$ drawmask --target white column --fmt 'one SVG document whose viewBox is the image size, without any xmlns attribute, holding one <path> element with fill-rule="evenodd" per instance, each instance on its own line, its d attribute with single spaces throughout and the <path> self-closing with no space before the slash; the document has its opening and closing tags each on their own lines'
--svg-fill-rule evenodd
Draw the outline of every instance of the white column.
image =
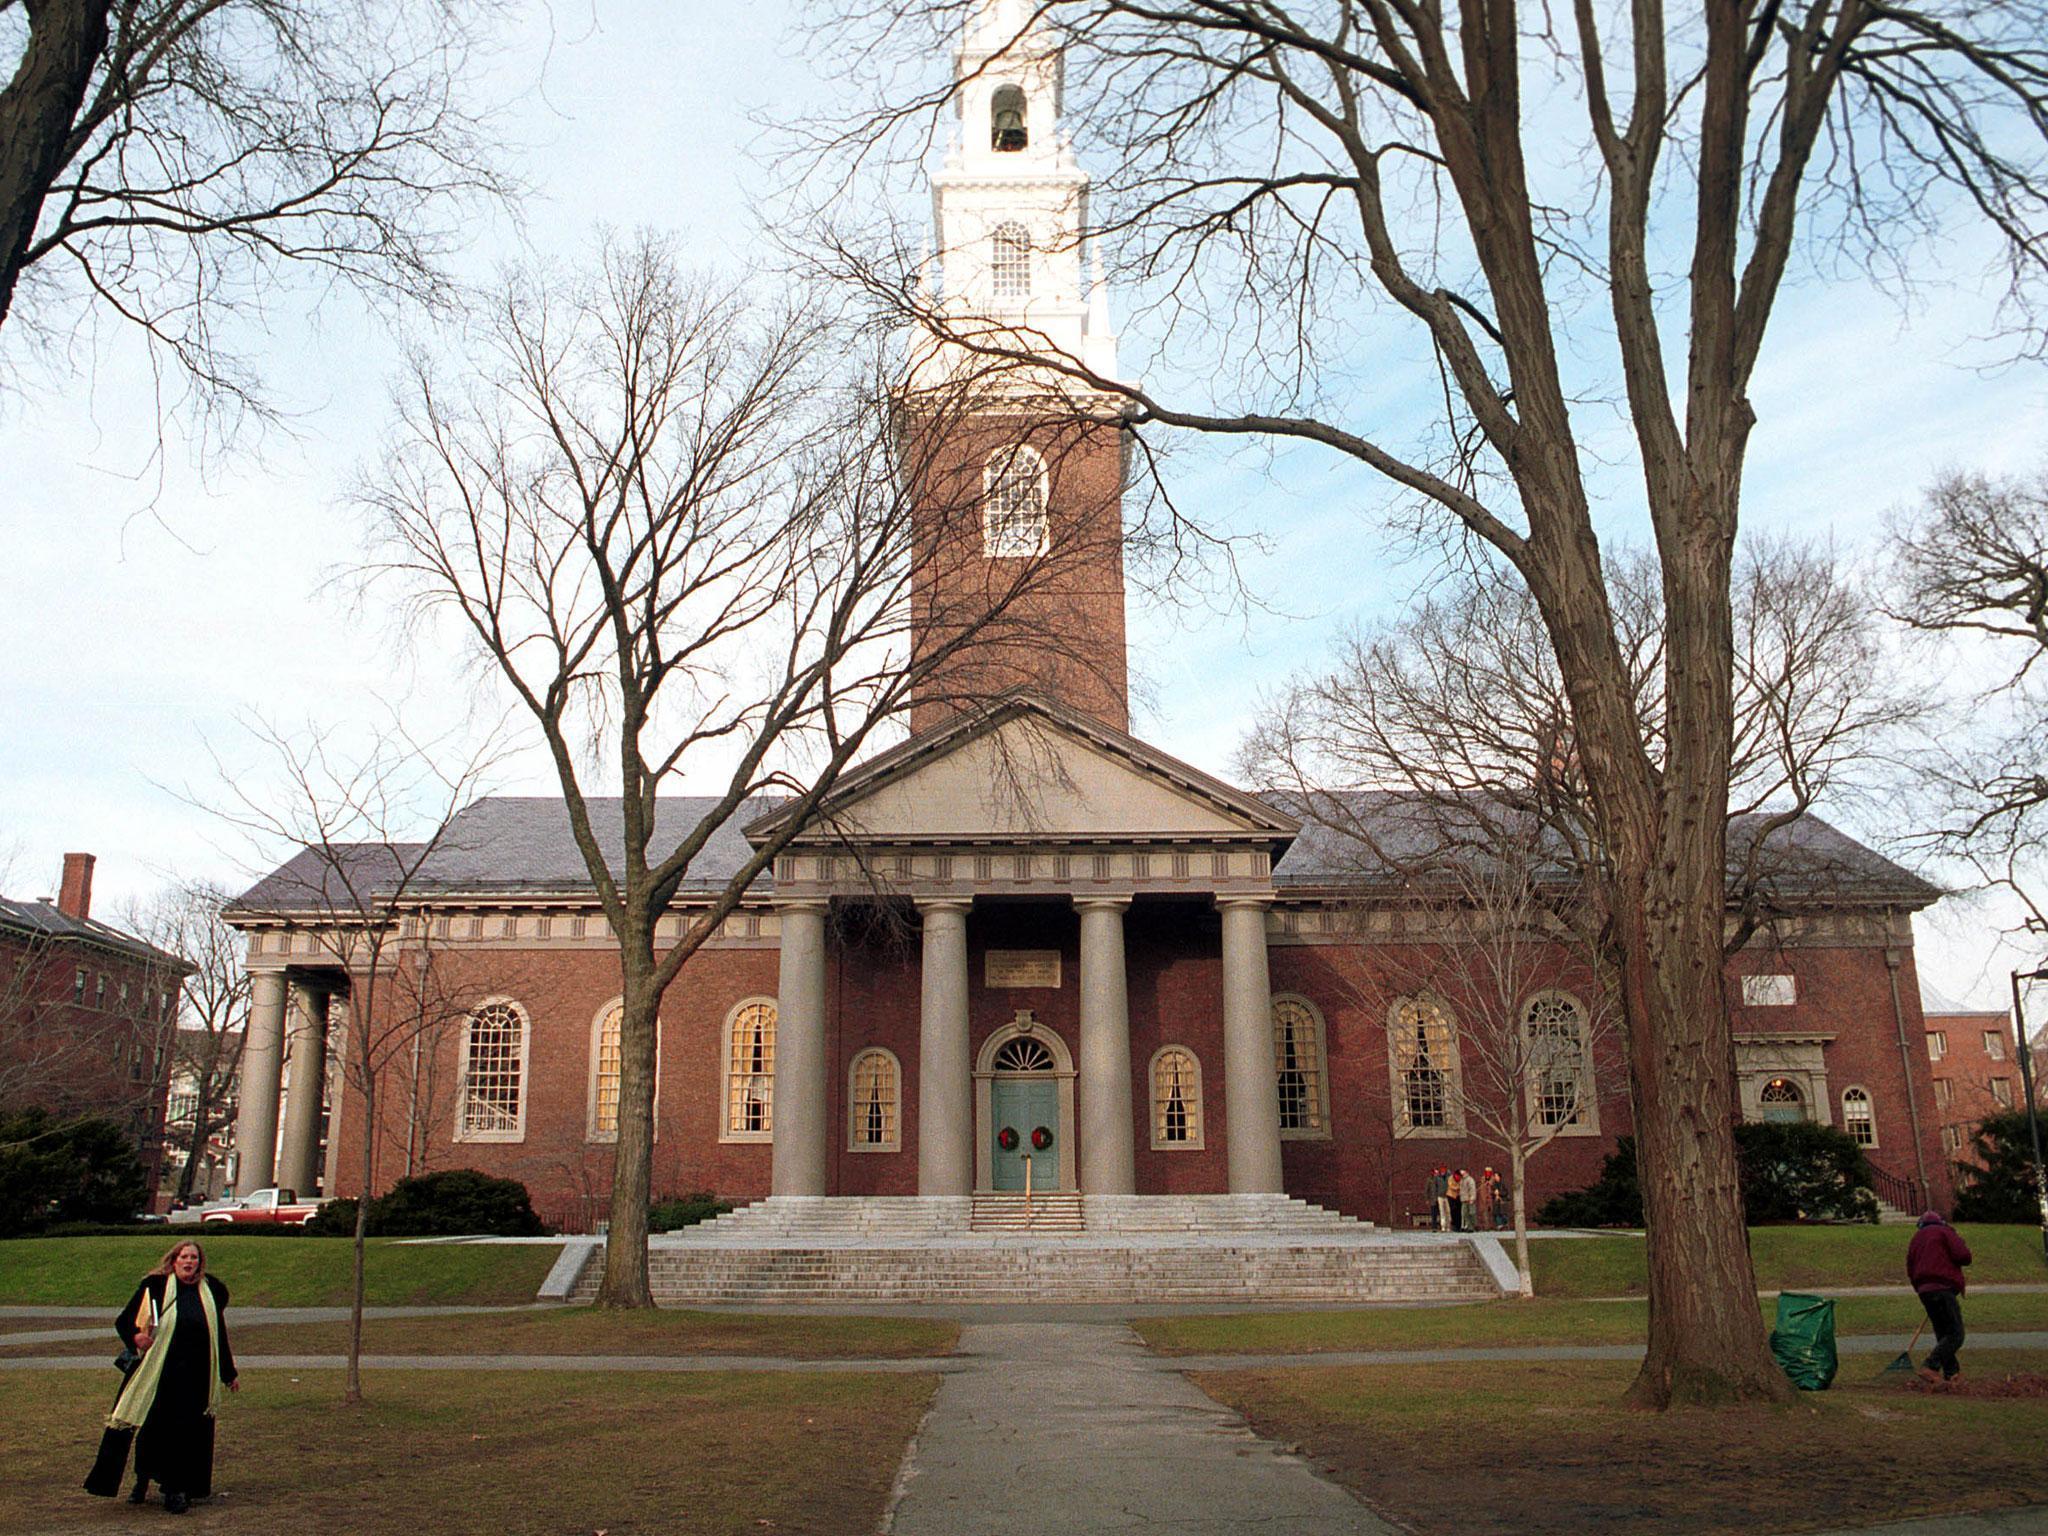
<svg viewBox="0 0 2048 1536">
<path fill-rule="evenodd" d="M 918 1072 L 918 1192 L 922 1195 L 970 1196 L 974 1181 L 974 1119 L 969 1007 L 969 973 L 966 925 L 970 902 L 963 900 L 919 901 L 922 922 L 921 997 Z"/>
<path fill-rule="evenodd" d="M 1219 898 L 1222 924 L 1223 1016 L 1229 1190 L 1234 1194 L 1283 1191 L 1274 1041 L 1265 934 L 1266 898 Z"/>
<path fill-rule="evenodd" d="M 1080 917 L 1080 1001 L 1078 1073 L 1080 1188 L 1086 1194 L 1121 1195 L 1135 1193 L 1131 1053 L 1123 915 L 1127 898 L 1075 898 Z"/>
<path fill-rule="evenodd" d="M 293 981 L 289 990 L 289 1085 L 284 1108 L 284 1121 L 277 1170 L 277 1183 L 306 1197 L 314 1193 L 320 1176 L 319 1144 L 328 1033 L 328 992 L 304 981 Z"/>
<path fill-rule="evenodd" d="M 251 1000 L 239 1070 L 238 1111 L 236 1133 L 237 1171 L 234 1191 L 242 1196 L 274 1183 L 287 978 L 281 971 L 264 971 L 251 974 Z"/>
<path fill-rule="evenodd" d="M 772 1114 L 772 1194 L 821 1196 L 827 1193 L 827 1127 L 829 1123 L 829 1083 L 825 1021 L 825 902 L 795 902 L 780 907 L 780 955 Z"/>
</svg>

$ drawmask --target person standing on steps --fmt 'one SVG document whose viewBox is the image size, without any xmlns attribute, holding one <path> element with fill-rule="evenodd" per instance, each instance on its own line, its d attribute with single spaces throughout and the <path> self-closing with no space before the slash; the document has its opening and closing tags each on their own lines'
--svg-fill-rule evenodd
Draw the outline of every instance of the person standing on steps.
<svg viewBox="0 0 2048 1536">
<path fill-rule="evenodd" d="M 1478 1180 L 1477 1193 L 1477 1217 L 1473 1229 L 1483 1232 L 1495 1230 L 1498 1191 L 1497 1178 L 1490 1166 L 1482 1170 Z"/>
<path fill-rule="evenodd" d="M 1462 1230 L 1462 1187 L 1466 1175 L 1464 1170 L 1447 1170 L 1447 1187 L 1448 1221 L 1445 1230 L 1455 1232 Z"/>
<path fill-rule="evenodd" d="M 1920 1373 L 1925 1379 L 1951 1382 L 1960 1374 L 1957 1353 L 1966 1338 L 1960 1304 L 1967 1283 L 1962 1271 L 1973 1261 L 1969 1246 L 1938 1212 L 1930 1209 L 1923 1214 L 1908 1247 L 1906 1264 L 1909 1280 L 1922 1302 L 1935 1336 L 1935 1345 Z"/>
<path fill-rule="evenodd" d="M 98 1457 L 84 1485 L 88 1493 L 112 1498 L 118 1492 L 133 1441 L 137 1479 L 128 1501 L 143 1504 L 151 1480 L 161 1485 L 167 1513 L 185 1514 L 191 1501 L 211 1494 L 215 1418 L 225 1391 L 240 1390 L 224 1317 L 229 1297 L 227 1286 L 205 1272 L 204 1251 L 196 1241 L 175 1243 L 154 1271 L 145 1276 L 115 1321 L 116 1333 L 137 1358 L 108 1418 Z"/>
<path fill-rule="evenodd" d="M 1448 1230 L 1450 1208 L 1448 1200 L 1448 1183 L 1447 1170 L 1440 1166 L 1434 1169 L 1426 1187 L 1434 1222 L 1434 1230 L 1441 1232 Z"/>
<path fill-rule="evenodd" d="M 1459 1204 L 1462 1212 L 1461 1231 L 1470 1232 L 1475 1230 L 1478 1204 L 1478 1187 L 1476 1179 L 1469 1169 L 1460 1169 L 1459 1174 Z"/>
</svg>

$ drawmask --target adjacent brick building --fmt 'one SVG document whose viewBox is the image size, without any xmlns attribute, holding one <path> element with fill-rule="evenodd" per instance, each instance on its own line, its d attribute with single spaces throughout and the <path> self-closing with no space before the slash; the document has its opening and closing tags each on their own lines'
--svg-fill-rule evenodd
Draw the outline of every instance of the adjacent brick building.
<svg viewBox="0 0 2048 1536">
<path fill-rule="evenodd" d="M 0 1108 L 42 1107 L 63 1118 L 104 1115 L 128 1129 L 154 1188 L 161 1158 L 165 1090 L 179 991 L 191 965 L 91 916 L 94 857 L 87 853 L 65 854 L 59 894 L 54 902 L 0 898 Z"/>
<path fill-rule="evenodd" d="M 1944 1157 L 1950 1161 L 1970 1161 L 1973 1132 L 1984 1118 L 2024 1106 L 2024 1096 L 2010 1015 L 2002 1010 L 1929 1012 L 1925 1015 L 1926 1047 L 1932 1078 L 1932 1092 Z"/>
</svg>

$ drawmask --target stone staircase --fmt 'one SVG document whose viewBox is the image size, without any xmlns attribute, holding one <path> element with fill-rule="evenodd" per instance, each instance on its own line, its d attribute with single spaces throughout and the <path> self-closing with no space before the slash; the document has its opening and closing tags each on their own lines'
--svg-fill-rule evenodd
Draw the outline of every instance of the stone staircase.
<svg viewBox="0 0 2048 1536">
<path fill-rule="evenodd" d="M 1031 1226 L 1023 1226 L 1022 1197 L 774 1197 L 692 1228 L 650 1240 L 651 1277 L 657 1300 L 666 1305 L 718 1303 L 1241 1303 L 1481 1300 L 1501 1294 L 1474 1243 L 1464 1238 L 1382 1233 L 1368 1224 L 1283 1195 L 1084 1197 L 1069 1193 L 1033 1196 Z M 584 1300 L 595 1293 L 602 1258 L 594 1247 L 571 1297 Z"/>
</svg>

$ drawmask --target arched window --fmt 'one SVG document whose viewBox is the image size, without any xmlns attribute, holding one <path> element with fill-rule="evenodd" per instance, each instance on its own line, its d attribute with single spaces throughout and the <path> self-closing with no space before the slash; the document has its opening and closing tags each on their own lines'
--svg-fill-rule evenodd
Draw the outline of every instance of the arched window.
<svg viewBox="0 0 2048 1536">
<path fill-rule="evenodd" d="M 1804 1095 L 1797 1084 L 1785 1077 L 1774 1077 L 1763 1085 L 1759 1098 L 1762 1119 L 1768 1123 L 1796 1123 L 1806 1119 Z"/>
<path fill-rule="evenodd" d="M 723 1141 L 767 1141 L 772 1139 L 772 1100 L 777 1007 L 772 1000 L 757 998 L 742 1002 L 730 1013 L 728 1024 L 727 1086 Z"/>
<path fill-rule="evenodd" d="M 506 999 L 493 999 L 477 1007 L 465 1021 L 456 1136 L 459 1141 L 517 1141 L 524 1136 L 524 1088 L 528 1034 L 526 1015 L 518 1004 Z"/>
<path fill-rule="evenodd" d="M 1303 997 L 1282 994 L 1273 998 L 1272 1012 L 1275 1040 L 1280 1129 L 1283 1137 L 1319 1138 L 1328 1136 L 1327 1102 L 1324 1069 L 1324 1034 L 1321 1014 Z"/>
<path fill-rule="evenodd" d="M 868 1048 L 857 1053 L 851 1062 L 848 1119 L 851 1151 L 895 1151 L 900 1149 L 900 1069 L 896 1057 L 884 1048 Z"/>
<path fill-rule="evenodd" d="M 1459 1134 L 1463 1127 L 1462 1087 L 1455 1025 L 1447 1010 L 1436 1000 L 1424 997 L 1406 997 L 1395 1001 L 1389 1017 L 1389 1044 L 1397 1128 L 1401 1133 Z"/>
<path fill-rule="evenodd" d="M 1154 1150 L 1200 1150 L 1204 1144 L 1201 1080 L 1198 1058 L 1183 1046 L 1166 1046 L 1152 1057 L 1150 1076 L 1153 1103 L 1151 1145 Z"/>
<path fill-rule="evenodd" d="M 992 1070 L 1001 1073 L 1011 1072 L 1026 1073 L 1052 1072 L 1057 1070 L 1057 1063 L 1051 1049 L 1041 1041 L 1027 1037 L 1018 1037 L 1005 1042 L 998 1050 L 992 1062 Z"/>
<path fill-rule="evenodd" d="M 591 1060 L 589 1135 L 591 1139 L 606 1140 L 617 1138 L 621 1064 L 622 1002 L 615 1001 L 605 1007 L 594 1021 Z"/>
<path fill-rule="evenodd" d="M 1861 1087 L 1851 1086 L 1842 1093 L 1843 1128 L 1859 1146 L 1874 1147 L 1878 1145 L 1872 1100 L 1866 1090 Z"/>
<path fill-rule="evenodd" d="M 993 295 L 999 301 L 1027 300 L 1031 291 L 1030 250 L 1031 246 L 1029 233 L 1021 223 L 1007 222 L 995 228 L 992 235 L 991 268 Z"/>
<path fill-rule="evenodd" d="M 1023 90 L 1014 83 L 997 87 L 991 98 L 991 146 L 997 152 L 1014 152 L 1024 150 L 1028 144 L 1027 102 Z"/>
<path fill-rule="evenodd" d="M 1586 1033 L 1586 1015 L 1578 1000 L 1565 992 L 1549 991 L 1536 994 L 1524 1005 L 1523 1022 L 1529 1054 L 1528 1066 L 1535 1124 L 1544 1128 L 1596 1130 L 1592 1065 Z"/>
<path fill-rule="evenodd" d="M 1048 477 L 1043 458 L 1028 445 L 1015 445 L 995 451 L 986 462 L 984 473 L 984 550 L 990 558 L 1034 557 L 1045 551 L 1048 533 L 1047 506 Z"/>
</svg>

